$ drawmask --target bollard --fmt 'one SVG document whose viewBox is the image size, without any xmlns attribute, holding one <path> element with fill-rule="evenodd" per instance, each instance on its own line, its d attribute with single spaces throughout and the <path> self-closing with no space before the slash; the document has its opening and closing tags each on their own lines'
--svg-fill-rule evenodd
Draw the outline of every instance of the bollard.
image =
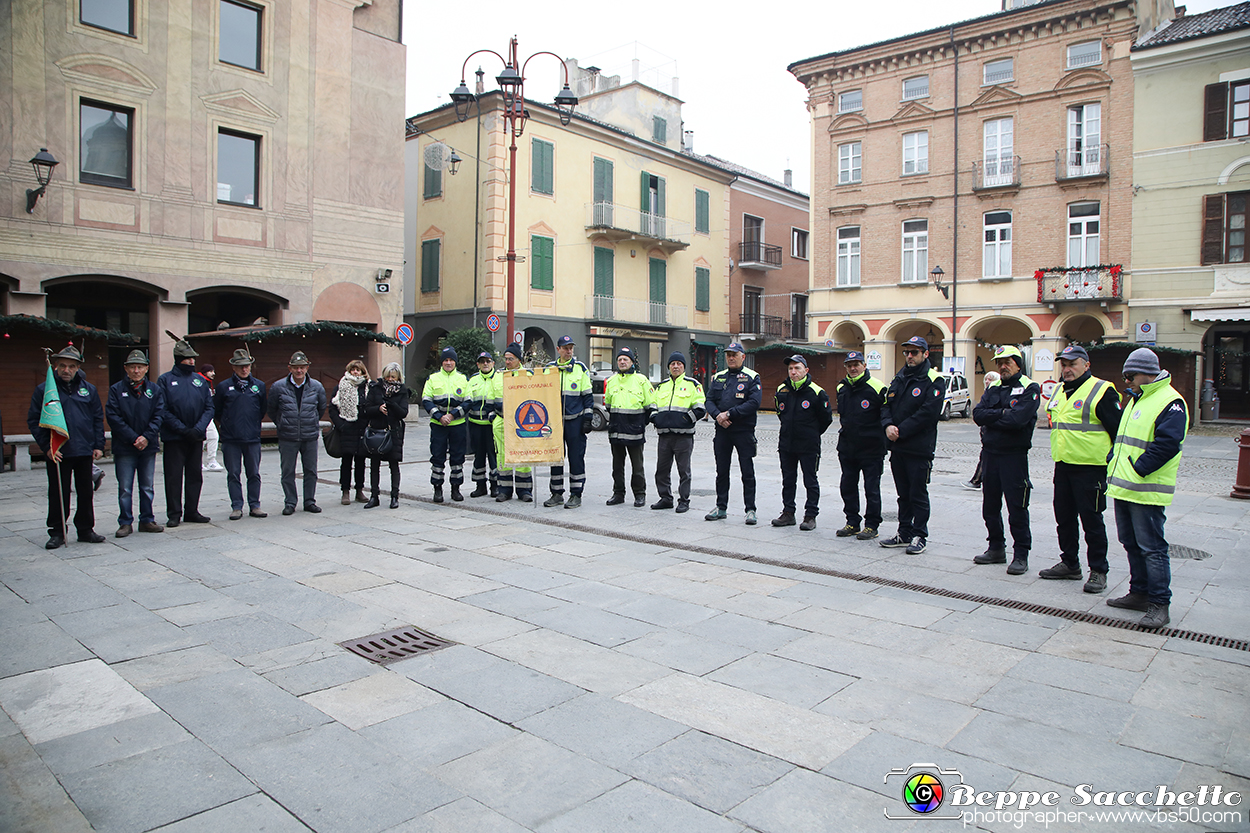
<svg viewBox="0 0 1250 833">
<path fill-rule="evenodd" d="M 1240 451 L 1236 482 L 1233 489 L 1230 493 L 1231 498 L 1250 499 L 1250 429 L 1244 429 L 1239 436 L 1234 438 L 1234 442 L 1240 446 Z"/>
</svg>

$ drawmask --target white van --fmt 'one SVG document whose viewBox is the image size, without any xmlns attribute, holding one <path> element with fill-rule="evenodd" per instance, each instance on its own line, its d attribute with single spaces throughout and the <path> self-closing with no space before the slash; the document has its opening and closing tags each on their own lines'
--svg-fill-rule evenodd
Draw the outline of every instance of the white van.
<svg viewBox="0 0 1250 833">
<path fill-rule="evenodd" d="M 971 396 L 966 378 L 961 374 L 952 373 L 947 375 L 948 381 L 948 386 L 942 412 L 940 416 L 940 420 L 947 420 L 958 411 L 958 416 L 969 417 L 972 409 Z"/>
</svg>

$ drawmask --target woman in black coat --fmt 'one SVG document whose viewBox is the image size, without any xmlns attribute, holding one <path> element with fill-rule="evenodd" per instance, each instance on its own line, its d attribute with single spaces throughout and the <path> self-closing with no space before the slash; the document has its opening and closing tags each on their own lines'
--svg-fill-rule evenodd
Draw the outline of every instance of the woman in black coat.
<svg viewBox="0 0 1250 833">
<path fill-rule="evenodd" d="M 362 440 L 366 422 L 365 413 L 366 395 L 369 381 L 367 368 L 360 360 L 353 360 L 346 366 L 343 378 L 331 394 L 328 411 L 331 422 L 339 432 L 341 447 L 340 485 L 342 490 L 341 505 L 351 504 L 351 485 L 353 468 L 355 473 L 356 494 L 355 499 L 359 502 L 366 502 L 363 492 L 364 482 L 365 454 Z"/>
<path fill-rule="evenodd" d="M 402 372 L 398 363 L 392 362 L 385 367 L 380 378 L 369 385 L 364 408 L 367 419 L 367 428 L 373 431 L 389 430 L 392 436 L 391 449 L 385 456 L 370 455 L 371 465 L 371 497 L 365 505 L 366 509 L 379 506 L 380 464 L 383 458 L 389 463 L 391 484 L 390 509 L 398 508 L 400 479 L 399 464 L 402 460 L 404 435 L 404 421 L 408 413 L 409 403 L 408 391 L 403 382 Z"/>
</svg>

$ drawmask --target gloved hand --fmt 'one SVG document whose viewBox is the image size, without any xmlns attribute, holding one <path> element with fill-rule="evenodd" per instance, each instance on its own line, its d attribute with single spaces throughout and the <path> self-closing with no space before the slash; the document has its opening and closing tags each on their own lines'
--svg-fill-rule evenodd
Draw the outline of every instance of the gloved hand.
<svg viewBox="0 0 1250 833">
<path fill-rule="evenodd" d="M 592 429 L 592 421 L 588 418 L 584 418 L 582 422 L 582 433 L 587 434 L 591 433 Z"/>
</svg>

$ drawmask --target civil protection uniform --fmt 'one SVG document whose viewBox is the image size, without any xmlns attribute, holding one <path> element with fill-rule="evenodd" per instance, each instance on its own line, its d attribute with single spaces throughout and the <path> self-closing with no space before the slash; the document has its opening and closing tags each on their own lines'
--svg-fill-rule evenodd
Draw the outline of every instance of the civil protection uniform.
<svg viewBox="0 0 1250 833">
<path fill-rule="evenodd" d="M 866 370 L 860 376 L 844 378 L 837 386 L 836 398 L 840 424 L 837 447 L 841 475 L 840 488 L 847 525 L 859 530 L 861 518 L 866 529 L 878 530 L 882 520 L 882 505 L 880 485 L 886 451 L 886 439 L 881 420 L 881 410 L 886 398 L 887 386 Z M 865 506 L 861 517 L 859 498 L 859 482 L 862 474 L 864 484 Z"/>
<path fill-rule="evenodd" d="M 1005 551 L 1005 534 L 1002 517 L 1002 503 L 1005 498 L 1013 546 L 1013 560 L 1026 563 L 1032 546 L 1028 504 L 1032 485 L 1029 479 L 1028 458 L 1040 403 L 1040 386 L 1019 370 L 1015 375 L 1003 377 L 998 385 L 988 388 L 973 411 L 974 422 L 982 428 L 982 512 L 987 531 L 987 540 L 991 551 Z"/>
<path fill-rule="evenodd" d="M 727 368 L 714 375 L 708 389 L 705 407 L 708 416 L 714 419 L 723 412 L 728 414 L 732 424 L 727 428 L 716 425 L 713 444 L 717 472 L 716 476 L 717 508 L 722 511 L 728 508 L 730 477 L 729 469 L 733 454 L 737 453 L 743 489 L 744 509 L 749 512 L 756 510 L 756 482 L 753 458 L 757 449 L 755 430 L 762 394 L 760 376 L 745 365 L 736 372 Z"/>
<path fill-rule="evenodd" d="M 489 494 L 493 498 L 497 493 L 497 458 L 489 415 L 493 400 L 494 380 L 499 371 L 493 369 L 487 375 L 479 372 L 468 379 L 467 420 L 469 437 L 474 451 L 472 478 L 475 484 L 475 495 Z"/>
<path fill-rule="evenodd" d="M 899 439 L 887 443 L 891 452 L 890 463 L 898 497 L 899 517 L 898 538 L 908 540 L 918 536 L 927 539 L 930 510 L 928 487 L 937 440 L 937 427 L 946 392 L 946 380 L 926 360 L 913 367 L 904 366 L 892 381 L 887 391 L 881 419 L 883 428 L 893 425 L 899 429 Z"/>
<path fill-rule="evenodd" d="M 795 515 L 798 469 L 802 469 L 806 496 L 804 519 L 813 519 L 818 516 L 820 489 L 817 475 L 821 449 L 821 438 L 832 422 L 832 409 L 827 392 L 806 375 L 797 384 L 789 378 L 776 389 L 776 404 L 780 426 L 778 446 L 782 476 L 782 514 Z"/>
<path fill-rule="evenodd" d="M 134 525 L 133 490 L 137 478 L 139 488 L 139 523 L 144 524 L 155 523 L 154 506 L 154 482 L 156 455 L 159 449 L 159 436 L 163 407 L 163 394 L 160 387 L 145 377 L 136 386 L 126 377 L 110 386 L 105 411 L 111 432 L 115 472 L 118 484 L 119 528 Z M 134 444 L 141 435 L 148 442 L 143 450 L 136 449 Z"/>
<path fill-rule="evenodd" d="M 573 357 L 567 362 L 553 361 L 546 366 L 555 368 L 560 372 L 563 425 L 563 439 L 565 455 L 569 470 L 569 494 L 579 496 L 583 493 L 585 484 L 585 463 L 586 435 L 591 429 L 591 421 L 593 410 L 593 394 L 591 381 L 586 365 Z M 550 488 L 553 498 L 563 495 L 565 488 L 564 465 L 560 463 L 552 466 L 550 470 Z"/>
<path fill-rule="evenodd" d="M 178 525 L 185 516 L 189 520 L 203 517 L 198 506 L 202 487 L 202 447 L 208 425 L 214 415 L 211 386 L 189 364 L 176 363 L 172 369 L 158 377 L 157 383 L 162 389 L 164 404 L 160 434 L 162 446 L 166 508 L 169 525 Z M 175 352 L 175 361 L 181 358 Z"/>
<path fill-rule="evenodd" d="M 258 512 L 260 508 L 261 477 L 259 468 L 261 459 L 261 424 L 268 407 L 268 395 L 265 383 L 251 375 L 245 378 L 232 374 L 230 378 L 218 383 L 214 395 L 214 408 L 219 426 L 223 460 L 227 473 L 227 487 L 232 510 L 241 511 L 244 505 L 243 476 L 246 475 L 246 498 L 249 511 Z"/>
<path fill-rule="evenodd" d="M 644 501 L 646 491 L 646 481 L 643 460 L 643 452 L 646 439 L 646 427 L 655 408 L 654 389 L 649 379 L 637 371 L 631 354 L 631 367 L 623 372 L 619 371 L 607 380 L 605 386 L 604 403 L 609 412 L 609 440 L 613 463 L 613 498 L 623 498 L 625 493 L 624 466 L 626 455 L 630 458 L 631 474 L 630 486 L 636 501 Z"/>
<path fill-rule="evenodd" d="M 76 510 L 72 521 L 80 540 L 90 538 L 94 533 L 93 483 L 92 478 L 93 451 L 105 449 L 104 413 L 96 387 L 88 382 L 81 368 L 68 384 L 55 375 L 57 391 L 69 436 L 60 449 L 62 457 L 60 465 L 51 463 L 51 431 L 39 426 L 46 383 L 38 384 L 32 396 L 27 419 L 28 427 L 37 444 L 50 459 L 47 466 L 48 492 L 47 530 L 50 538 L 60 538 L 69 502 L 71 478 L 76 492 Z M 199 472 L 199 459 L 197 454 L 195 469 Z"/>
<path fill-rule="evenodd" d="M 1189 419 L 1187 406 L 1183 398 L 1171 385 L 1171 376 L 1164 370 L 1155 381 L 1142 386 L 1141 396 L 1125 405 L 1108 466 L 1108 496 L 1114 498 L 1118 536 L 1127 553 L 1130 573 L 1129 594 L 1145 597 L 1152 604 L 1168 606 L 1171 598 L 1168 544 L 1164 536 L 1165 509 L 1173 500 L 1181 454 Z"/>
<path fill-rule="evenodd" d="M 445 464 L 450 463 L 450 486 L 457 491 L 463 482 L 463 469 L 467 440 L 465 424 L 467 409 L 468 379 L 456 369 L 448 372 L 439 367 L 427 380 L 423 389 L 422 406 L 430 417 L 431 483 L 436 490 L 441 490 L 445 479 Z M 445 427 L 440 421 L 443 414 L 448 414 L 453 418 Z"/>
<path fill-rule="evenodd" d="M 497 464 L 497 485 L 498 495 L 505 495 L 509 498 L 515 493 L 518 498 L 532 495 L 533 488 L 532 467 L 516 467 L 507 465 L 504 458 L 505 446 L 504 432 L 505 428 L 503 398 L 504 376 L 524 374 L 532 377 L 532 370 L 520 369 L 515 371 L 496 370 L 491 377 L 491 405 L 487 415 L 491 425 Z"/>
<path fill-rule="evenodd" d="M 688 505 L 691 485 L 691 459 L 694 446 L 696 425 L 706 412 L 704 391 L 697 380 L 685 375 L 676 378 L 668 377 L 654 392 L 655 407 L 652 418 L 657 434 L 657 464 L 654 480 L 660 500 L 672 500 L 671 479 L 672 463 L 676 461 L 679 479 L 678 502 Z"/>
<path fill-rule="evenodd" d="M 1119 393 L 1114 384 L 1095 377 L 1087 370 L 1082 376 L 1056 390 L 1049 405 L 1051 455 L 1055 463 L 1053 506 L 1062 563 L 1078 573 L 1081 569 L 1079 557 L 1079 532 L 1084 527 L 1087 563 L 1091 573 L 1109 573 L 1108 541 L 1103 514 L 1106 508 L 1107 462 L 1120 419 Z"/>
</svg>

